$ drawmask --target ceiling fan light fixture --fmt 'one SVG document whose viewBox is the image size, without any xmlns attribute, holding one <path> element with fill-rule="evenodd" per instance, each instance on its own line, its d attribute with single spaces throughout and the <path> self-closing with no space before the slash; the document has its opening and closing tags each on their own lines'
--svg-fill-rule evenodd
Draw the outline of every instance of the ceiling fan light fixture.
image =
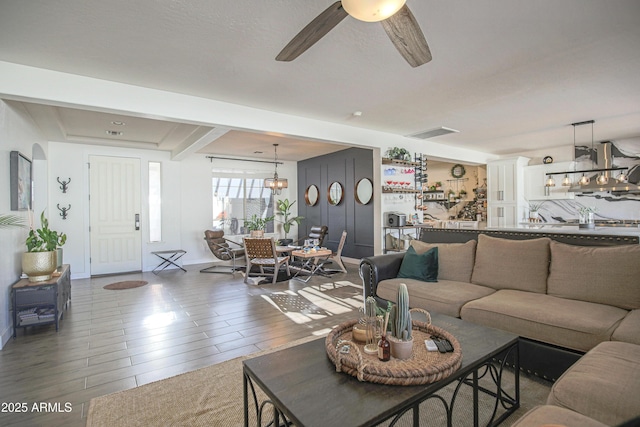
<svg viewBox="0 0 640 427">
<path fill-rule="evenodd" d="M 342 0 L 342 6 L 347 13 L 356 19 L 367 22 L 377 22 L 385 20 L 400 10 L 406 2 L 406 0 Z"/>
</svg>

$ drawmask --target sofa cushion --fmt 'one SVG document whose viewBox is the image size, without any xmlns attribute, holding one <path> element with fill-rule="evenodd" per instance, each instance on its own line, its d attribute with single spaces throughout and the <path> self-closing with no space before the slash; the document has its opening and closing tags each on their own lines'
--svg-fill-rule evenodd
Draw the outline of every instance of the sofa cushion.
<svg viewBox="0 0 640 427">
<path fill-rule="evenodd" d="M 495 289 L 514 289 L 532 292 L 546 293 L 549 264 L 549 245 L 550 239 L 544 238 L 525 240 L 511 240 L 479 234 L 475 262 L 471 282 L 480 285 L 491 287 Z"/>
<path fill-rule="evenodd" d="M 480 298 L 495 292 L 493 289 L 468 283 L 445 280 L 440 280 L 437 282 L 427 282 L 411 279 L 394 278 L 381 281 L 377 286 L 376 295 L 381 298 L 391 301 L 396 302 L 397 294 L 397 289 L 400 283 L 405 283 L 409 292 L 409 304 L 411 308 L 421 308 L 427 310 L 442 313 L 454 317 L 460 317 L 460 310 L 463 305 L 468 302 L 475 299 Z"/>
<path fill-rule="evenodd" d="M 512 425 L 512 427 L 542 427 L 546 426 L 567 427 L 607 427 L 607 425 L 576 412 L 558 406 L 550 405 L 541 405 L 533 408 L 525 414 Z"/>
<path fill-rule="evenodd" d="M 556 242 L 550 242 L 551 256 L 550 272 L 548 280 L 548 294 L 556 296 L 611 305 L 629 310 L 640 308 L 640 288 L 638 282 L 640 275 L 640 245 L 625 245 L 610 247 L 577 246 Z"/>
<path fill-rule="evenodd" d="M 580 351 L 587 351 L 599 343 L 610 339 L 613 331 L 628 312 L 619 308 L 605 305 L 560 298 L 543 294 L 513 290 L 500 290 L 490 295 L 470 302 L 462 306 L 461 315 L 462 319 L 483 325 L 500 329 L 517 334 L 523 337 Z"/>
<path fill-rule="evenodd" d="M 397 277 L 402 278 L 408 278 L 420 280 L 428 282 L 437 282 L 438 276 L 438 248 L 433 248 L 423 253 L 418 254 L 413 247 L 409 247 L 404 256 Z"/>
<path fill-rule="evenodd" d="M 435 247 L 438 248 L 438 279 L 466 282 L 470 283 L 475 259 L 476 246 L 477 242 L 473 240 L 463 243 L 427 243 L 417 240 L 411 240 L 411 246 L 419 253 L 423 253 Z"/>
<path fill-rule="evenodd" d="M 547 403 L 567 408 L 609 425 L 615 425 L 640 415 L 640 405 L 638 405 L 638 396 L 640 396 L 640 346 L 634 344 L 618 342 L 603 342 L 587 353 L 565 372 L 554 384 L 548 397 Z"/>
<path fill-rule="evenodd" d="M 612 335 L 611 339 L 615 341 L 620 341 L 632 343 L 640 345 L 640 310 L 636 310 L 630 311 L 615 330 Z"/>
</svg>

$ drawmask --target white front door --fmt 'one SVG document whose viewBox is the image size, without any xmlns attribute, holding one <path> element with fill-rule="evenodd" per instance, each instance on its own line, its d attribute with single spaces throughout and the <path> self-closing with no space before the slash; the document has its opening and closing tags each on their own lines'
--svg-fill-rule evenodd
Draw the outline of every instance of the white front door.
<svg viewBox="0 0 640 427">
<path fill-rule="evenodd" d="M 141 196 L 140 159 L 130 158 L 98 156 L 89 156 L 90 176 L 90 207 L 91 275 L 107 274 L 142 270 L 140 218 L 141 206 Z"/>
</svg>

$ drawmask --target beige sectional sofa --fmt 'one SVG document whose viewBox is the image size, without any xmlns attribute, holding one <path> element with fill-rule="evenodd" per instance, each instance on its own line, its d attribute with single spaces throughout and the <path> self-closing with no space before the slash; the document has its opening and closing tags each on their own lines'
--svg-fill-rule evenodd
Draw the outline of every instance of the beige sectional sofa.
<svg viewBox="0 0 640 427">
<path fill-rule="evenodd" d="M 556 381 L 552 387 L 545 405 L 535 407 L 514 423 L 512 427 L 538 427 L 542 425 L 560 425 L 568 427 L 636 426 L 640 425 L 640 345 L 623 342 L 607 341 L 599 344 L 588 352 Z"/>
<path fill-rule="evenodd" d="M 536 355 L 535 359 L 545 358 L 550 354 L 572 356 L 564 361 L 542 361 L 543 367 L 561 365 L 561 369 L 543 376 L 553 380 L 584 353 L 604 341 L 619 341 L 640 344 L 640 245 L 628 245 L 604 247 L 570 245 L 545 238 L 513 240 L 480 234 L 477 241 L 471 240 L 465 243 L 427 243 L 415 240 L 411 244 L 416 254 L 395 253 L 366 258 L 361 261 L 361 273 L 364 280 L 365 296 L 374 295 L 380 300 L 394 301 L 397 287 L 401 283 L 406 283 L 410 296 L 410 305 L 514 333 L 545 349 L 542 356 Z M 398 273 L 410 257 L 413 262 L 432 248 L 438 248 L 438 271 L 437 282 L 426 282 L 417 278 L 397 278 Z"/>
</svg>

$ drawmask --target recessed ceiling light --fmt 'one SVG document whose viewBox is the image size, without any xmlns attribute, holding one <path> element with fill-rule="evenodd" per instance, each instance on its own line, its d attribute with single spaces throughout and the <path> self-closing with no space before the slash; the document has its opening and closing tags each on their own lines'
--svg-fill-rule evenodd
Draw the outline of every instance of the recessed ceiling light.
<svg viewBox="0 0 640 427">
<path fill-rule="evenodd" d="M 122 136 L 123 134 L 124 133 L 120 131 L 106 130 L 106 134 L 110 136 Z"/>
<path fill-rule="evenodd" d="M 125 124 L 125 122 L 121 121 L 111 121 L 111 124 L 118 126 L 124 126 Z"/>
<path fill-rule="evenodd" d="M 263 154 L 263 151 L 254 151 L 254 154 Z"/>
</svg>

